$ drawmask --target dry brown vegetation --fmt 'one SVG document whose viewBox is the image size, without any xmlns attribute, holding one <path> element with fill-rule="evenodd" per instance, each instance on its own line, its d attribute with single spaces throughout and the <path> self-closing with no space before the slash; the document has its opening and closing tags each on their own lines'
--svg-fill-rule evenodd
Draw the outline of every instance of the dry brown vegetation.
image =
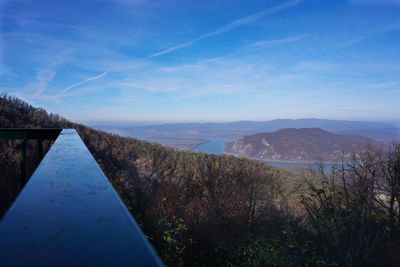
<svg viewBox="0 0 400 267">
<path fill-rule="evenodd" d="M 332 172 L 309 170 L 303 173 L 294 173 L 274 168 L 264 163 L 230 156 L 221 156 L 175 150 L 135 139 L 110 134 L 69 122 L 56 115 L 48 114 L 42 109 L 35 108 L 18 99 L 1 95 L 0 100 L 0 127 L 49 127 L 76 128 L 80 135 L 132 214 L 140 225 L 167 266 L 298 266 L 339 265 L 350 266 L 373 265 L 398 265 L 400 218 L 399 210 L 400 198 L 400 144 L 394 144 L 389 148 L 368 148 L 355 154 L 350 164 L 340 165 Z M 2 172 L 0 181 L 1 209 L 3 214 L 19 190 L 15 177 L 19 172 L 18 141 L 2 141 L 0 151 Z M 28 158 L 34 158 L 36 146 L 30 145 Z M 31 173 L 35 166 L 33 162 L 29 168 Z"/>
</svg>

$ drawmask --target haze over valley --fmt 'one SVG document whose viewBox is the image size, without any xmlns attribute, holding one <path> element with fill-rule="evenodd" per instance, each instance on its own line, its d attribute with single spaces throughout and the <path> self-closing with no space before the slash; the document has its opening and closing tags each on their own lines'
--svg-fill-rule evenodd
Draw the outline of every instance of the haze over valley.
<svg viewBox="0 0 400 267">
<path fill-rule="evenodd" d="M 37 0 L 0 0 L 0 266 L 28 265 L 41 266 L 52 257 L 58 265 L 86 266 L 81 259 L 88 259 L 89 265 L 108 257 L 110 263 L 103 261 L 97 265 L 112 265 L 123 260 L 122 253 L 133 259 L 122 266 L 139 266 L 145 259 L 141 249 L 150 249 L 152 259 L 169 267 L 236 266 L 240 267 L 277 266 L 400 266 L 400 0 L 217 0 Z M 31 234 L 39 234 L 58 243 L 54 247 Z M 139 247 L 128 240 L 138 237 L 146 245 Z M 3 223 L 10 215 L 21 224 Z M 82 242 L 71 242 L 79 231 Z M 120 244 L 117 249 L 109 244 L 110 239 Z M 38 260 L 22 264 L 17 263 L 31 258 Z M 24 249 L 17 249 L 7 241 L 12 241 Z M 24 200 L 24 208 L 18 205 L 20 198 Z M 115 217 L 108 215 L 118 210 Z"/>
<path fill-rule="evenodd" d="M 348 156 L 357 149 L 370 143 L 386 145 L 400 139 L 400 128 L 396 124 L 372 122 L 312 119 L 299 119 L 295 120 L 281 119 L 261 122 L 251 121 L 244 121 L 224 123 L 186 123 L 164 124 L 144 126 L 114 125 L 92 125 L 93 127 L 110 132 L 158 143 L 176 148 L 218 154 L 226 153 L 266 161 L 297 162 L 302 163 L 323 160 L 327 162 L 339 160 L 343 151 Z M 280 143 L 286 143 L 285 155 L 277 153 L 274 157 L 272 152 L 262 151 L 265 147 L 261 137 L 265 132 L 270 132 L 275 138 L 282 139 Z M 315 128 L 314 135 L 310 135 L 308 139 L 301 138 L 304 133 L 305 129 L 291 132 L 288 137 L 288 131 L 277 131 L 286 128 Z M 244 147 L 251 144 L 253 151 L 245 151 Z M 306 148 L 311 142 L 315 149 Z M 250 139 L 256 139 L 256 142 L 249 142 Z"/>
</svg>

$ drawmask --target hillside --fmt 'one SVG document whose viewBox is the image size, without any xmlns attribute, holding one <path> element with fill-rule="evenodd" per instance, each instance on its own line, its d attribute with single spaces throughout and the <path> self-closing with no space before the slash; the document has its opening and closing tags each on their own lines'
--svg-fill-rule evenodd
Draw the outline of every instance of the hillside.
<svg viewBox="0 0 400 267">
<path fill-rule="evenodd" d="M 387 123 L 335 120 L 313 119 L 279 119 L 268 121 L 243 121 L 220 123 L 182 123 L 139 126 L 127 123 L 109 123 L 101 125 L 91 125 L 97 129 L 117 133 L 124 136 L 130 136 L 179 148 L 191 149 L 195 145 L 203 143 L 205 139 L 216 137 L 225 138 L 229 140 L 236 140 L 244 136 L 265 132 L 271 132 L 286 128 L 319 128 L 332 133 L 347 135 L 358 135 L 389 144 L 394 140 L 400 140 L 400 130 L 399 125 Z"/>
<path fill-rule="evenodd" d="M 19 99 L 0 94 L 0 128 L 75 128 L 109 180 L 119 194 L 128 209 L 140 225 L 167 266 L 201 266 L 228 265 L 235 250 L 250 235 L 250 230 L 257 231 L 264 236 L 269 230 L 264 228 L 265 224 L 279 231 L 285 216 L 277 211 L 281 201 L 288 201 L 279 197 L 282 190 L 282 172 L 264 163 L 227 156 L 212 155 L 182 151 L 128 137 L 124 137 L 95 130 L 80 124 L 73 123 L 55 114 L 48 114 L 43 108 L 36 108 Z M 19 141 L 9 140 L 0 140 L 0 218 L 18 194 L 18 178 L 20 173 L 19 154 L 21 149 Z M 28 174 L 32 174 L 38 163 L 36 141 L 27 143 Z M 254 213 L 255 210 L 271 211 L 275 215 L 268 217 L 268 223 L 262 214 Z M 49 149 L 51 143 L 46 141 L 45 152 Z M 258 190 L 253 190 L 256 185 Z"/>
<path fill-rule="evenodd" d="M 342 154 L 347 160 L 356 151 L 367 144 L 374 142 L 367 138 L 359 136 L 350 136 L 334 134 L 318 128 L 302 128 L 298 129 L 290 128 L 286 128 L 270 133 L 260 133 L 243 137 L 236 141 L 225 144 L 224 153 L 237 155 L 260 160 L 281 161 L 291 161 L 314 162 L 321 159 L 326 162 L 335 161 L 341 158 Z"/>
<path fill-rule="evenodd" d="M 400 235 L 400 214 L 398 208 L 400 201 L 400 145 L 396 144 L 384 153 L 372 149 L 352 163 L 352 168 L 327 174 L 311 170 L 307 173 L 298 175 L 274 168 L 262 162 L 225 155 L 211 155 L 177 150 L 139 140 L 98 131 L 82 125 L 73 123 L 55 114 L 49 114 L 43 109 L 34 107 L 19 99 L 0 94 L 0 127 L 45 128 L 75 128 L 109 180 L 125 204 L 161 257 L 166 266 L 369 266 L 399 266 L 397 246 Z M 21 149 L 19 141 L 0 139 L 0 217 L 18 194 L 19 154 Z M 28 174 L 33 172 L 38 163 L 36 142 L 29 142 L 27 149 Z M 310 129 L 316 135 L 332 135 L 317 129 Z M 292 134 L 287 134 L 286 141 L 290 143 Z M 52 144 L 48 141 L 45 145 L 46 152 Z M 381 196 L 385 194 L 390 201 L 386 201 Z"/>
</svg>

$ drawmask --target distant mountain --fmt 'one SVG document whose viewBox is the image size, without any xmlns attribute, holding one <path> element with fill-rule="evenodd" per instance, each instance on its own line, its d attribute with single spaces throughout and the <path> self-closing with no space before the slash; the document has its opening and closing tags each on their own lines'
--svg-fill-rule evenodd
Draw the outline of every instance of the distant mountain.
<svg viewBox="0 0 400 267">
<path fill-rule="evenodd" d="M 374 142 L 366 137 L 345 135 L 340 135 L 328 132 L 318 128 L 304 128 L 298 129 L 290 128 L 286 128 L 270 133 L 260 133 L 243 137 L 236 141 L 225 144 L 224 153 L 261 160 L 298 161 L 315 161 L 322 159 L 325 161 L 334 161 L 340 158 L 344 154 L 345 157 L 350 157 L 352 152 L 369 143 Z"/>
<path fill-rule="evenodd" d="M 191 139 L 193 144 L 202 142 L 204 138 L 215 137 L 221 137 L 230 140 L 235 140 L 243 136 L 250 135 L 262 132 L 270 132 L 285 128 L 319 128 L 336 134 L 355 135 L 359 135 L 383 142 L 391 142 L 394 140 L 400 140 L 400 129 L 398 125 L 386 123 L 355 121 L 332 120 L 314 119 L 298 119 L 294 120 L 286 119 L 279 119 L 268 121 L 244 121 L 221 123 L 183 123 L 165 124 L 145 126 L 125 125 L 127 126 L 115 125 L 96 125 L 92 124 L 91 127 L 124 135 L 157 142 L 165 144 L 176 144 L 178 139 L 185 139 L 187 144 Z"/>
</svg>

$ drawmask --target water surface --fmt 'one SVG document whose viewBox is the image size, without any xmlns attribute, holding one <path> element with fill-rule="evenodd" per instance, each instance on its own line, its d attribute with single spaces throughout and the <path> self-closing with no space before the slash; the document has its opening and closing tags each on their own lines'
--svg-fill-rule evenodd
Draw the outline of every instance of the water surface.
<svg viewBox="0 0 400 267">
<path fill-rule="evenodd" d="M 311 168 L 316 170 L 319 169 L 319 165 L 316 163 L 293 162 L 275 161 L 264 161 L 267 163 L 273 166 L 280 167 L 307 167 L 305 168 L 311 167 Z M 335 164 L 326 163 L 328 164 L 324 164 L 324 171 L 329 172 L 331 171 Z"/>
<path fill-rule="evenodd" d="M 209 140 L 209 142 L 201 144 L 194 149 L 192 150 L 195 152 L 202 152 L 212 154 L 222 154 L 224 147 L 224 143 L 229 142 L 229 140 L 225 138 L 221 138 L 213 137 L 210 138 L 208 137 L 205 138 Z"/>
<path fill-rule="evenodd" d="M 224 143 L 231 141 L 225 138 L 210 137 L 206 137 L 209 141 L 209 142 L 201 144 L 194 149 L 192 150 L 195 152 L 202 152 L 210 154 L 222 154 L 224 147 Z M 273 161 L 267 161 L 265 162 L 273 166 L 280 167 L 299 167 L 297 166 L 309 168 L 310 167 L 314 169 L 318 169 L 319 167 L 317 164 L 298 162 Z M 328 172 L 330 172 L 331 171 L 334 164 L 325 164 L 324 166 L 324 170 Z"/>
</svg>

